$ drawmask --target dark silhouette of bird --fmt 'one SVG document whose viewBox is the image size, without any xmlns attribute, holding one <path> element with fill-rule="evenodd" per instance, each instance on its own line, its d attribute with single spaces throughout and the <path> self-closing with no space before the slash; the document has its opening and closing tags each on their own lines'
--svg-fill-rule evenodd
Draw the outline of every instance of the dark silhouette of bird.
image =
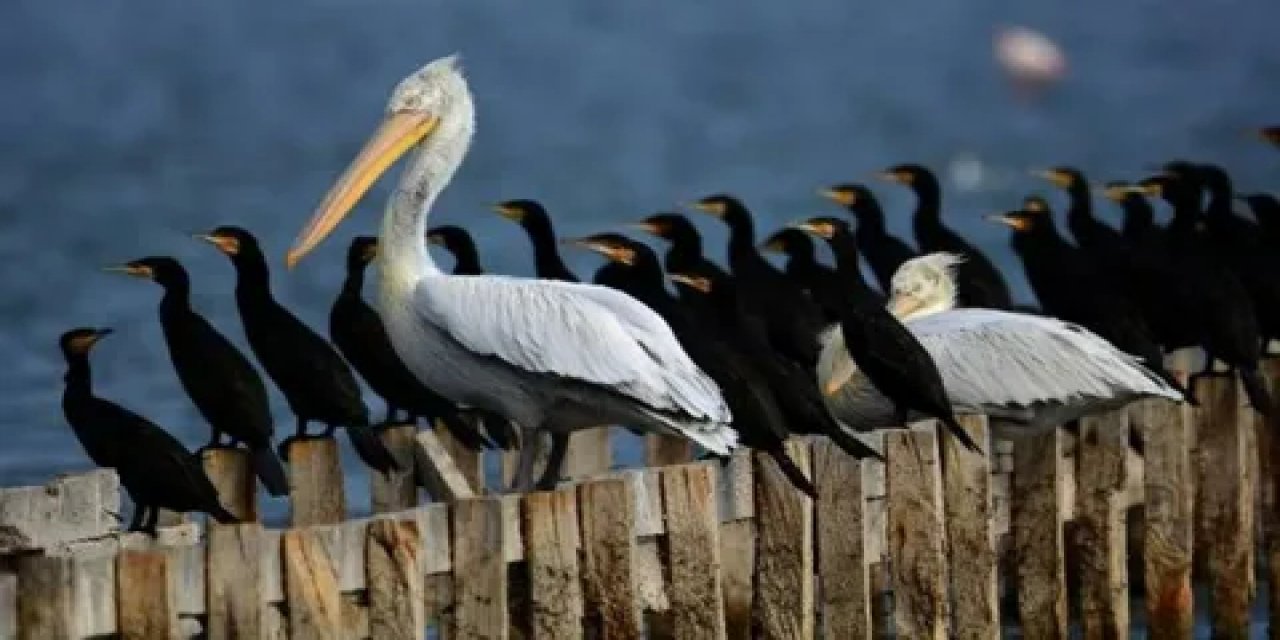
<svg viewBox="0 0 1280 640">
<path fill-rule="evenodd" d="M 668 273 L 700 269 L 712 270 L 720 276 L 729 277 L 728 273 L 718 265 L 704 256 L 702 237 L 698 230 L 687 217 L 679 213 L 661 212 L 652 215 L 630 226 L 668 242 L 669 247 L 664 257 L 664 267 Z"/>
<path fill-rule="evenodd" d="M 1263 193 L 1252 193 L 1237 197 L 1242 201 L 1245 202 L 1253 214 L 1260 227 L 1262 235 L 1261 240 L 1274 251 L 1280 251 L 1280 200 L 1271 194 Z"/>
<path fill-rule="evenodd" d="M 787 257 L 783 271 L 792 282 L 806 291 L 822 310 L 825 323 L 835 323 L 839 306 L 838 298 L 847 294 L 846 287 L 834 270 L 818 261 L 812 239 L 805 233 L 796 229 L 784 228 L 769 236 L 761 246 L 761 251 L 781 254 Z"/>
<path fill-rule="evenodd" d="M 60 345 L 68 367 L 65 377 L 66 385 L 62 402 L 65 417 L 92 460 L 100 467 L 115 469 L 128 494 L 136 506 L 129 530 L 155 533 L 160 508 L 182 513 L 197 511 L 207 513 L 220 523 L 236 523 L 238 519 L 221 505 L 216 490 L 196 457 L 166 431 L 136 413 L 94 395 L 89 355 L 94 346 L 112 331 L 108 329 L 78 328 L 61 335 Z"/>
<path fill-rule="evenodd" d="M 1120 206 L 1123 213 L 1121 229 L 1121 236 L 1127 248 L 1131 251 L 1137 251 L 1144 247 L 1163 247 L 1163 229 L 1156 224 L 1154 209 L 1136 186 L 1125 181 L 1111 181 L 1105 185 L 1104 196 L 1110 201 Z"/>
<path fill-rule="evenodd" d="M 534 249 L 535 273 L 539 279 L 572 282 L 580 281 L 576 275 L 568 269 L 561 258 L 554 228 L 546 209 L 537 201 L 526 199 L 518 199 L 504 202 L 495 206 L 496 213 L 519 224 L 526 232 Z"/>
<path fill-rule="evenodd" d="M 915 164 L 901 164 L 893 167 L 879 174 L 882 179 L 906 185 L 914 192 L 918 200 L 913 220 L 914 231 L 919 251 L 923 253 L 946 252 L 960 255 L 966 259 L 958 267 L 957 278 L 959 303 L 963 306 L 1008 309 L 1012 307 L 1011 297 L 1006 283 L 992 262 L 974 246 L 944 224 L 941 218 L 941 190 L 935 175 L 925 167 Z"/>
<path fill-rule="evenodd" d="M 877 198 L 865 185 L 853 183 L 842 183 L 820 192 L 826 198 L 846 208 L 858 220 L 854 235 L 860 254 L 865 257 L 882 292 L 889 293 L 892 288 L 891 281 L 898 268 L 905 262 L 917 256 L 917 252 L 908 244 L 887 231 L 883 210 Z"/>
<path fill-rule="evenodd" d="M 197 237 L 210 243 L 230 259 L 237 273 L 235 295 L 245 335 L 257 359 L 283 394 L 296 419 L 296 438 L 307 438 L 307 423 L 314 421 L 326 425 L 325 437 L 329 437 L 338 426 L 345 427 L 350 441 L 358 456 L 371 468 L 383 473 L 401 468 L 370 423 L 369 416 L 354 375 L 347 364 L 328 342 L 275 300 L 271 291 L 270 276 L 265 258 L 255 237 L 244 229 L 232 226 L 222 226 Z"/>
<path fill-rule="evenodd" d="M 1092 200 L 1092 189 L 1082 172 L 1072 167 L 1060 166 L 1038 172 L 1039 176 L 1067 193 L 1069 202 L 1066 214 L 1067 226 L 1079 247 L 1097 260 L 1101 260 L 1109 268 L 1126 269 L 1127 248 L 1120 230 L 1111 227 L 1095 217 Z"/>
<path fill-rule="evenodd" d="M 486 272 L 481 263 L 476 246 L 472 237 L 465 229 L 452 225 L 443 225 L 427 230 L 427 239 L 429 243 L 441 246 L 455 258 L 455 264 L 452 274 L 457 275 L 481 275 Z"/>
<path fill-rule="evenodd" d="M 231 445 L 242 443 L 250 450 L 252 467 L 270 495 L 279 496 L 288 494 L 288 483 L 284 469 L 271 444 L 274 427 L 265 386 L 258 372 L 241 352 L 190 306 L 190 281 L 188 273 L 176 259 L 161 256 L 142 258 L 108 270 L 157 282 L 165 292 L 159 306 L 159 315 L 170 358 L 183 388 L 211 428 L 211 439 L 206 447 L 219 447 L 224 434 L 231 438 Z"/>
<path fill-rule="evenodd" d="M 831 217 L 815 217 L 794 226 L 826 240 L 835 256 L 838 271 L 860 290 L 847 297 L 841 312 L 840 326 L 849 353 L 857 367 L 880 393 L 894 404 L 898 422 L 905 425 L 912 410 L 937 419 L 961 442 L 972 451 L 981 453 L 981 449 L 957 421 L 943 385 L 942 378 L 932 357 L 911 332 L 874 298 L 865 294 L 868 290 L 857 269 L 858 251 L 852 231 L 844 220 Z"/>
<path fill-rule="evenodd" d="M 810 370 L 816 365 L 819 353 L 818 334 L 824 326 L 821 308 L 783 273 L 771 264 L 757 250 L 753 218 L 741 201 L 728 195 L 716 194 L 698 200 L 694 206 L 699 210 L 723 221 L 730 229 L 728 252 L 729 265 L 751 310 L 764 319 L 769 332 L 770 343 L 779 351 Z"/>
</svg>

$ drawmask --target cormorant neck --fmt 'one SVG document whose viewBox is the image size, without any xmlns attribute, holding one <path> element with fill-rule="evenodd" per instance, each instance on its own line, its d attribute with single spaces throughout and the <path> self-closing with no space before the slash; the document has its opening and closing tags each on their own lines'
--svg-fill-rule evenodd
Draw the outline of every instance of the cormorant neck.
<svg viewBox="0 0 1280 640">
<path fill-rule="evenodd" d="M 484 273 L 484 269 L 479 260 L 478 252 L 474 244 L 470 242 L 460 241 L 455 243 L 450 249 L 454 256 L 455 260 L 455 264 L 453 272 L 456 275 L 478 275 Z"/>
<path fill-rule="evenodd" d="M 1089 220 L 1093 218 L 1092 203 L 1091 194 L 1087 185 L 1082 185 L 1078 182 L 1074 182 L 1067 190 L 1069 199 L 1068 218 L 1074 220 Z"/>
<path fill-rule="evenodd" d="M 735 207 L 730 209 L 723 219 L 730 228 L 729 251 L 744 254 L 755 252 L 755 235 L 753 222 L 750 215 L 744 210 Z"/>
<path fill-rule="evenodd" d="M 915 216 L 919 219 L 934 222 L 940 221 L 940 188 L 934 176 L 921 175 L 916 178 L 912 185 L 918 200 Z"/>
<path fill-rule="evenodd" d="M 849 211 L 854 215 L 858 222 L 858 231 L 866 230 L 871 232 L 883 233 L 885 229 L 885 222 L 882 208 L 877 201 L 870 199 L 865 199 L 856 204 L 848 207 Z"/>
<path fill-rule="evenodd" d="M 535 262 L 535 271 L 538 277 L 544 279 L 573 281 L 577 279 L 564 263 L 559 253 L 553 228 L 547 223 L 542 224 L 534 223 L 525 228 L 532 242 Z"/>
<path fill-rule="evenodd" d="M 1122 231 L 1123 235 L 1133 238 L 1154 228 L 1154 211 L 1143 197 L 1132 195 L 1126 197 L 1122 205 L 1124 215 Z"/>
<path fill-rule="evenodd" d="M 342 287 L 342 295 L 359 297 L 362 291 L 365 278 L 365 272 L 366 268 L 364 263 L 348 265 L 345 278 Z"/>
<path fill-rule="evenodd" d="M 185 277 L 176 281 L 160 283 L 164 290 L 164 294 L 160 303 L 162 311 L 175 311 L 188 310 L 190 307 L 190 287 L 189 280 Z"/>
<path fill-rule="evenodd" d="M 669 264 L 681 264 L 681 261 L 692 261 L 702 258 L 702 240 L 700 235 L 692 230 L 683 230 L 672 235 L 670 239 L 671 244 L 668 253 Z"/>
<path fill-rule="evenodd" d="M 856 243 L 852 233 L 842 228 L 836 232 L 828 241 L 836 262 L 836 269 L 838 276 L 856 290 L 861 291 L 869 288 L 861 273 L 858 265 L 859 255 Z"/>
<path fill-rule="evenodd" d="M 240 253 L 236 254 L 232 260 L 237 273 L 236 297 L 247 296 L 271 298 L 270 275 L 265 258 L 259 251 L 243 249 Z"/>
<path fill-rule="evenodd" d="M 87 354 L 79 353 L 73 354 L 68 352 L 66 359 L 68 367 L 64 379 L 66 384 L 65 395 L 84 396 L 91 396 L 91 369 Z"/>
</svg>

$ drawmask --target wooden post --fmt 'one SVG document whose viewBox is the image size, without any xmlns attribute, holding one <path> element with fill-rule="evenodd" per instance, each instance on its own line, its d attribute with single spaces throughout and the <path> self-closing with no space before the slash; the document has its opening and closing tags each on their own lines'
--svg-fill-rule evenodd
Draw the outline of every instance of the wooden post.
<svg viewBox="0 0 1280 640">
<path fill-rule="evenodd" d="M 756 592 L 753 605 L 753 621 L 765 638 L 776 639 L 808 639 L 813 637 L 815 629 L 813 580 L 812 501 L 788 481 L 771 458 L 762 453 L 755 453 L 755 508 L 757 537 L 756 556 Z M 800 441 L 787 442 L 787 451 L 798 467 L 807 472 L 809 467 L 809 453 Z"/>
<path fill-rule="evenodd" d="M 175 638 L 178 632 L 177 626 L 178 618 L 169 573 L 168 556 L 164 550 L 152 550 L 142 551 L 125 549 L 120 551 L 116 559 L 116 599 L 118 632 L 122 640 L 149 640 Z"/>
<path fill-rule="evenodd" d="M 265 607 L 261 549 L 264 533 L 260 523 L 234 525 L 211 525 L 208 530 L 208 540 L 206 566 L 208 623 L 208 640 L 254 640 L 265 636 Z"/>
<path fill-rule="evenodd" d="M 507 566 L 504 553 L 503 503 L 500 498 L 462 500 L 453 505 L 454 515 L 453 537 L 455 589 L 455 638 L 463 640 L 506 640 L 508 636 L 507 585 Z"/>
<path fill-rule="evenodd" d="M 851 457 L 830 440 L 823 438 L 813 442 L 813 477 L 819 495 L 815 513 L 818 557 L 815 562 L 820 580 L 822 637 L 855 640 L 869 640 L 872 636 L 870 602 L 871 598 L 865 540 L 867 533 L 862 471 L 864 463 Z"/>
<path fill-rule="evenodd" d="M 947 561 L 944 555 L 945 535 L 937 443 L 932 422 L 927 430 L 895 430 L 885 434 L 885 451 L 887 478 L 888 544 L 894 592 L 896 631 L 903 637 L 946 640 L 948 610 Z"/>
<path fill-rule="evenodd" d="M 422 561 L 423 546 L 417 523 L 410 520 L 379 519 L 369 523 L 366 542 L 367 583 L 369 595 L 369 621 L 370 637 L 389 640 L 421 640 L 425 638 L 426 624 Z M 468 638 L 463 633 L 453 637 Z"/>
<path fill-rule="evenodd" d="M 624 640 L 638 640 L 641 636 L 641 619 L 636 590 L 634 500 L 627 482 L 618 478 L 588 482 L 579 486 L 579 513 L 583 552 L 583 581 L 588 619 L 599 633 L 594 637 Z"/>
<path fill-rule="evenodd" d="M 443 448 L 449 455 L 454 465 L 473 491 L 478 494 L 484 487 L 483 466 L 482 452 L 473 450 L 468 447 L 455 437 L 452 432 L 437 420 L 433 432 Z"/>
<path fill-rule="evenodd" d="M 417 433 L 415 448 L 415 460 L 416 468 L 433 500 L 440 502 L 450 502 L 477 496 L 475 487 L 456 466 L 452 455 L 440 441 L 438 435 L 430 430 Z"/>
<path fill-rule="evenodd" d="M 578 480 L 598 476 L 609 471 L 612 463 L 610 428 L 605 426 L 578 431 L 572 434 L 563 469 L 563 476 L 570 480 Z"/>
<path fill-rule="evenodd" d="M 645 464 L 649 467 L 657 467 L 684 464 L 689 462 L 692 458 L 692 442 L 685 438 L 662 434 L 651 434 L 644 437 L 645 449 Z"/>
<path fill-rule="evenodd" d="M 582 637 L 583 598 L 578 559 L 579 536 L 576 492 L 571 488 L 556 491 L 525 494 L 522 500 L 523 530 L 525 554 L 529 582 L 532 637 L 536 640 L 578 640 Z"/>
<path fill-rule="evenodd" d="M 17 557 L 17 627 L 19 640 L 44 640 L 52 638 L 71 638 L 77 636 L 78 626 L 73 604 L 74 598 L 74 558 L 27 555 Z"/>
<path fill-rule="evenodd" d="M 395 512 L 412 508 L 418 505 L 418 496 L 415 478 L 415 455 L 417 428 L 414 424 L 387 426 L 381 430 L 380 437 L 382 441 L 401 467 L 400 471 L 390 471 L 385 474 L 370 470 L 372 512 L 377 513 Z"/>
<path fill-rule="evenodd" d="M 726 632 L 720 577 L 720 566 L 714 468 L 706 464 L 669 467 L 661 472 L 663 501 L 666 523 L 667 561 L 670 569 L 669 602 L 675 637 L 683 639 L 725 640 Z"/>
<path fill-rule="evenodd" d="M 1280 413 L 1267 418 L 1258 417 L 1265 423 L 1262 428 L 1267 431 L 1266 448 L 1260 450 L 1260 455 L 1268 457 L 1267 464 L 1262 465 L 1267 474 L 1259 483 L 1270 486 L 1270 502 L 1265 501 L 1264 521 L 1266 534 L 1267 574 L 1270 587 L 1268 591 L 1268 610 L 1272 613 L 1268 628 L 1270 640 L 1280 640 L 1280 595 Z M 1280 357 L 1271 357 L 1263 360 L 1263 370 L 1267 377 L 1270 394 L 1274 401 L 1280 397 Z"/>
<path fill-rule="evenodd" d="M 1130 412 L 1131 426 L 1139 431 L 1143 440 L 1144 500 L 1144 520 L 1143 553 L 1145 596 L 1150 637 L 1154 640 L 1180 640 L 1192 637 L 1194 619 L 1191 574 L 1193 546 L 1193 501 L 1191 453 L 1192 438 L 1189 408 L 1165 400 L 1151 399 L 1133 405 Z"/>
<path fill-rule="evenodd" d="M 535 435 L 522 431 L 519 447 L 502 453 L 502 476 L 503 488 L 509 487 L 513 484 L 520 454 L 520 448 L 527 447 L 536 447 L 534 465 L 533 465 L 535 476 L 545 468 L 550 448 L 549 437 L 547 433 L 540 431 Z"/>
<path fill-rule="evenodd" d="M 1195 410 L 1199 443 L 1198 464 L 1198 484 L 1201 503 L 1199 511 L 1199 536 L 1208 542 L 1206 547 L 1211 606 L 1211 620 L 1215 638 L 1249 638 L 1249 611 L 1253 593 L 1253 557 L 1254 525 L 1247 428 L 1251 429 L 1252 417 L 1243 409 L 1237 381 L 1232 377 L 1210 377 L 1197 380 L 1196 396 L 1202 405 Z"/>
<path fill-rule="evenodd" d="M 314 529 L 294 529 L 283 532 L 281 565 L 284 576 L 289 629 L 291 637 L 325 640 L 338 640 L 343 637 L 342 603 L 334 563 Z"/>
<path fill-rule="evenodd" d="M 290 442 L 288 446 L 289 474 L 291 493 L 291 525 L 295 527 L 317 525 L 338 524 L 345 516 L 345 503 L 344 480 L 339 460 L 338 444 L 334 438 L 305 438 Z"/>
<path fill-rule="evenodd" d="M 753 582 L 755 561 L 754 488 L 753 457 L 749 449 L 739 448 L 731 456 L 719 475 L 721 487 L 718 494 L 722 501 L 719 509 L 721 523 L 719 532 L 723 598 L 725 610 L 727 636 L 732 640 L 750 640 L 752 636 L 752 614 L 754 594 Z"/>
<path fill-rule="evenodd" d="M 952 598 L 954 605 L 955 637 L 960 640 L 990 640 L 1000 638 L 998 590 L 998 557 L 995 551 L 995 515 L 992 494 L 990 457 L 969 451 L 949 430 L 944 429 L 942 439 L 944 503 Z M 957 417 L 972 439 L 993 454 L 986 417 L 979 415 L 965 415 Z"/>
<path fill-rule="evenodd" d="M 260 518 L 257 501 L 257 480 L 252 466 L 249 451 L 238 448 L 216 447 L 202 451 L 202 461 L 205 472 L 217 490 L 221 504 L 242 522 L 257 522 Z"/>
<path fill-rule="evenodd" d="M 1118 499 L 1127 482 L 1126 466 L 1129 438 L 1127 414 L 1122 410 L 1088 417 L 1081 419 L 1076 453 L 1077 473 L 1075 541 L 1081 563 L 1082 608 L 1084 637 L 1118 640 L 1129 637 L 1128 581 L 1127 577 L 1125 513 Z"/>
<path fill-rule="evenodd" d="M 1049 640 L 1064 640 L 1068 638 L 1066 585 L 1064 559 L 1061 447 L 1059 430 L 1054 429 L 1028 435 L 1016 442 L 1014 452 L 1014 472 L 1012 492 L 1012 514 L 1019 597 L 1019 613 L 1025 637 Z"/>
</svg>

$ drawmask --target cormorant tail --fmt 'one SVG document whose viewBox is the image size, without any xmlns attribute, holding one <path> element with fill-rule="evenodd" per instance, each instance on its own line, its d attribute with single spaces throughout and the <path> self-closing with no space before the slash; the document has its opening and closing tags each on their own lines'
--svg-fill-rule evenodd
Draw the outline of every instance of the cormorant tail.
<svg viewBox="0 0 1280 640">
<path fill-rule="evenodd" d="M 1272 415 L 1273 409 L 1273 403 L 1267 388 L 1265 379 L 1255 365 L 1248 368 L 1240 367 L 1239 372 L 1247 398 L 1255 410 L 1260 414 L 1268 417 Z"/>
<path fill-rule="evenodd" d="M 519 434 L 513 423 L 504 417 L 495 413 L 484 410 L 477 412 L 490 441 L 499 449 L 507 451 L 517 448 L 519 444 Z"/>
<path fill-rule="evenodd" d="M 261 481 L 264 487 L 270 495 L 278 497 L 288 495 L 289 489 L 287 477 L 282 463 L 270 445 L 249 449 L 255 474 Z"/>
<path fill-rule="evenodd" d="M 778 465 L 780 469 L 794 487 L 807 495 L 812 499 L 817 500 L 816 488 L 803 472 L 787 454 L 780 444 L 778 448 L 769 449 L 768 453 Z"/>
<path fill-rule="evenodd" d="M 402 468 L 380 438 L 378 431 L 367 425 L 351 425 L 346 428 L 349 440 L 361 460 L 370 467 L 382 473 L 386 473 L 392 470 L 401 470 Z"/>
<path fill-rule="evenodd" d="M 221 504 L 217 504 L 214 508 L 207 511 L 208 514 L 221 524 L 235 524 L 240 523 L 240 520 L 234 515 L 224 508 Z"/>
<path fill-rule="evenodd" d="M 884 463 L 884 458 L 882 454 L 859 439 L 855 436 L 838 427 L 831 430 L 828 434 L 832 441 L 844 451 L 856 459 L 862 459 L 871 458 Z"/>
</svg>

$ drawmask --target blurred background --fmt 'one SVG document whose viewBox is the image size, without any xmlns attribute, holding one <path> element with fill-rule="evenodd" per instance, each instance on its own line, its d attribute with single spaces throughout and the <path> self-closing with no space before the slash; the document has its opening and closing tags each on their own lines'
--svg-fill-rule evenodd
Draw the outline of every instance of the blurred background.
<svg viewBox="0 0 1280 640">
<path fill-rule="evenodd" d="M 176 432 L 193 449 L 209 434 L 173 376 L 156 317 L 158 286 L 101 272 L 102 266 L 156 253 L 178 256 L 193 273 L 194 304 L 238 344 L 245 345 L 232 297 L 233 271 L 225 257 L 187 235 L 220 224 L 241 224 L 260 236 L 275 266 L 327 187 L 376 124 L 392 84 L 427 60 L 459 50 L 478 104 L 478 132 L 471 155 L 437 207 L 432 223 L 459 223 L 474 232 L 490 271 L 529 275 L 533 267 L 522 229 L 490 212 L 490 204 L 517 196 L 541 199 L 565 235 L 603 230 L 714 191 L 738 193 L 754 211 L 762 234 L 797 216 L 836 211 L 814 191 L 835 181 L 871 181 L 870 173 L 901 161 L 918 161 L 935 169 L 943 181 L 945 218 L 998 261 L 1022 302 L 1031 300 L 1004 232 L 980 219 L 1046 187 L 1026 170 L 1063 162 L 1080 166 L 1094 180 L 1141 177 L 1147 165 L 1175 156 L 1221 162 L 1246 190 L 1280 186 L 1280 156 L 1250 135 L 1251 127 L 1280 120 L 1280 50 L 1273 43 L 1280 6 L 1267 0 L 1078 2 L 898 0 L 894 2 L 709 0 L 699 2 L 298 0 L 279 6 L 244 0 L 199 3 L 9 0 L 0 4 L 0 257 L 6 269 L 0 305 L 0 486 L 42 482 L 58 472 L 90 466 L 62 419 L 59 333 L 77 325 L 111 326 L 119 332 L 95 351 L 97 389 Z M 346 242 L 353 234 L 375 232 L 389 179 L 354 217 L 294 272 L 274 273 L 278 298 L 322 332 L 340 281 Z M 1059 82 L 1033 99 L 1013 89 L 993 50 L 993 37 L 1005 25 L 1025 25 L 1055 40 L 1067 62 Z M 901 187 L 876 183 L 893 231 L 909 240 L 913 197 Z M 723 255 L 724 229 L 700 219 L 714 256 Z M 570 265 L 588 279 L 599 259 L 570 252 Z M 292 418 L 276 395 L 277 433 L 292 432 Z M 352 508 L 367 509 L 367 489 L 349 489 Z M 1099 216 L 1114 223 L 1117 211 L 1101 203 Z"/>
</svg>

